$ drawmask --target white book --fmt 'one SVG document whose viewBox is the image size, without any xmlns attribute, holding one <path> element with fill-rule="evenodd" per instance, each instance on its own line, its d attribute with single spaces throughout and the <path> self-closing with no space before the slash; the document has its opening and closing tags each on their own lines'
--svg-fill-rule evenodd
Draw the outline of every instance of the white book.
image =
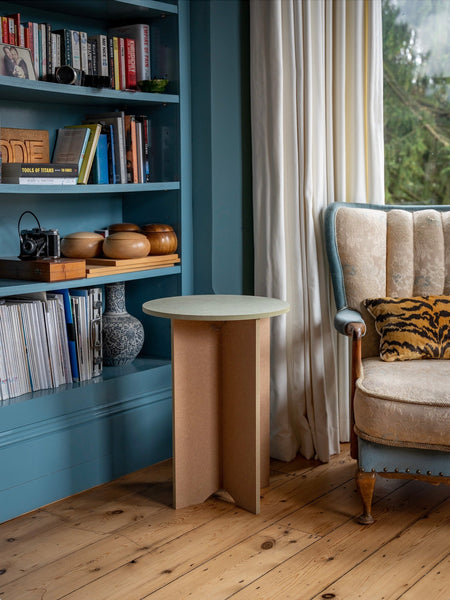
<svg viewBox="0 0 450 600">
<path fill-rule="evenodd" d="M 32 391 L 31 382 L 26 351 L 22 322 L 18 304 L 7 304 L 6 307 L 10 314 L 11 324 L 10 338 L 13 357 L 13 361 L 14 369 L 17 375 L 17 384 L 16 395 L 21 395 Z"/>
<path fill-rule="evenodd" d="M 2 177 L 2 183 L 7 184 L 37 185 L 77 185 L 78 177 L 71 178 L 61 177 L 28 177 Z"/>
<path fill-rule="evenodd" d="M 146 80 L 151 79 L 151 64 L 150 41 L 150 28 L 148 24 L 134 24 L 130 25 L 125 25 L 113 28 L 109 30 L 110 35 L 134 39 L 136 43 L 136 71 L 137 81 Z"/>
<path fill-rule="evenodd" d="M 87 33 L 83 31 L 79 32 L 81 63 L 81 68 L 85 74 L 88 74 L 88 42 Z"/>
<path fill-rule="evenodd" d="M 72 383 L 72 375 L 69 348 L 64 303 L 63 295 L 58 293 L 47 293 L 47 297 L 52 303 L 56 323 L 56 327 L 58 338 L 58 346 L 63 375 L 63 379 L 62 383 Z"/>
<path fill-rule="evenodd" d="M 18 395 L 17 390 L 18 382 L 17 368 L 13 361 L 13 355 L 11 330 L 12 324 L 10 314 L 7 306 L 3 302 L 0 306 L 0 335 L 2 343 L 2 347 L 4 352 L 6 375 L 8 391 L 8 396 L 12 398 Z"/>
<path fill-rule="evenodd" d="M 72 60 L 72 67 L 77 69 L 81 69 L 81 59 L 80 36 L 80 32 L 75 30 L 70 30 L 71 38 Z"/>
<path fill-rule="evenodd" d="M 2 313 L 0 311 L 0 387 L 1 399 L 4 400 L 9 399 L 8 379 L 7 368 L 7 360 L 5 344 L 3 339 L 3 335 L 2 331 L 3 325 Z"/>
</svg>

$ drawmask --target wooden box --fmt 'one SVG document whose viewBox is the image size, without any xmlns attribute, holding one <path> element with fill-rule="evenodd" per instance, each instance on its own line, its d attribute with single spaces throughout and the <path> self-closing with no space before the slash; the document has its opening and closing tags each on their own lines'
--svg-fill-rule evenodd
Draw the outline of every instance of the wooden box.
<svg viewBox="0 0 450 600">
<path fill-rule="evenodd" d="M 0 277 L 4 278 L 47 282 L 62 281 L 85 278 L 86 274 L 86 263 L 84 259 L 70 259 L 66 258 L 52 259 L 35 259 L 23 261 L 16 257 L 0 258 Z"/>
</svg>

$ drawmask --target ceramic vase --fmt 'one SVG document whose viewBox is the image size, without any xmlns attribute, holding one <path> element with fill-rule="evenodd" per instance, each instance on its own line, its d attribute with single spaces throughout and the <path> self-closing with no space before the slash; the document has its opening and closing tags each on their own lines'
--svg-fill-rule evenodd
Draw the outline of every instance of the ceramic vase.
<svg viewBox="0 0 450 600">
<path fill-rule="evenodd" d="M 111 366 L 115 366 L 124 365 L 134 360 L 142 348 L 144 340 L 144 331 L 142 323 L 136 318 L 126 311 L 125 294 L 125 284 L 121 282 L 105 284 L 105 310 L 103 314 L 103 359 L 104 365 Z"/>
</svg>

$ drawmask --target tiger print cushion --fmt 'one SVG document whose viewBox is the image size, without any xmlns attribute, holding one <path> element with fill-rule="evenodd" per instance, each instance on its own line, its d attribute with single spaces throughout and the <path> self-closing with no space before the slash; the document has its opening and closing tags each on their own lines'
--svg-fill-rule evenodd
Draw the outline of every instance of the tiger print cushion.
<svg viewBox="0 0 450 600">
<path fill-rule="evenodd" d="M 369 312 L 375 319 L 375 327 L 380 336 L 380 358 L 385 361 L 398 361 L 435 358 L 440 359 L 450 359 L 450 296 L 423 296 L 407 298 L 392 298 L 388 297 L 364 300 L 364 304 Z"/>
</svg>

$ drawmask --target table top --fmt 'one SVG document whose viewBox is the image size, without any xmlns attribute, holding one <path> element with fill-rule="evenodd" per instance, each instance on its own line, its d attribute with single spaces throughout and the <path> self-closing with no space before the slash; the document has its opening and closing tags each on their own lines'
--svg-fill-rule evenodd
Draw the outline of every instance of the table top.
<svg viewBox="0 0 450 600">
<path fill-rule="evenodd" d="M 144 303 L 142 307 L 144 313 L 164 318 L 206 321 L 225 321 L 259 319 L 273 317 L 288 312 L 290 308 L 289 303 L 273 298 L 239 295 L 195 295 L 191 296 L 179 296 L 156 299 Z"/>
</svg>

